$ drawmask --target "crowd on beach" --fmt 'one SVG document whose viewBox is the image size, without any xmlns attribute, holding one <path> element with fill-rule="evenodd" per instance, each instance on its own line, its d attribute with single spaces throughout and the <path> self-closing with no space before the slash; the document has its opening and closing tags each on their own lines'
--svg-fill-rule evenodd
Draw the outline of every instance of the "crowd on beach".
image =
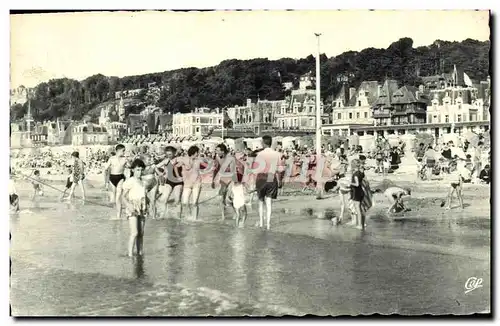
<svg viewBox="0 0 500 326">
<path fill-rule="evenodd" d="M 334 219 L 335 224 L 343 223 L 344 217 L 351 218 L 350 224 L 362 230 L 366 225 L 365 217 L 372 204 L 372 193 L 381 192 L 391 201 L 387 214 L 409 211 L 402 201 L 411 195 L 411 189 L 391 183 L 385 186 L 370 186 L 365 172 L 371 170 L 385 177 L 398 170 L 405 155 L 412 155 L 417 163 L 416 176 L 423 180 L 430 180 L 437 175 L 446 175 L 450 185 L 447 198 L 441 205 L 450 210 L 454 194 L 463 208 L 462 184 L 470 182 L 490 184 L 490 150 L 481 141 L 472 145 L 466 142 L 456 147 L 453 141 L 434 147 L 420 143 L 413 153 L 406 150 L 403 142 L 391 146 L 384 138 L 378 138 L 374 150 L 364 152 L 361 146 L 342 143 L 335 147 L 323 146 L 321 155 L 316 155 L 315 151 L 307 147 L 283 148 L 281 144 L 273 144 L 271 136 L 263 136 L 261 148 L 256 150 L 228 148 L 223 142 L 214 147 L 192 145 L 188 150 L 171 146 L 154 147 L 143 144 L 128 149 L 120 144 L 108 151 L 86 149 L 84 163 L 78 151 L 74 151 L 70 156 L 49 150 L 42 153 L 21 155 L 17 157 L 13 169 L 31 168 L 32 173 L 23 177 L 33 184 L 33 197 L 42 196 L 44 182 L 40 174 L 40 168 L 49 168 L 48 173 L 67 173 L 66 187 L 60 199 L 72 200 L 77 186 L 81 189 L 83 201 L 85 198 L 85 180 L 88 173 L 102 174 L 105 186 L 116 209 L 115 219 L 121 219 L 124 210 L 128 220 L 131 232 L 129 247 L 130 256 L 135 246 L 140 255 L 145 218 L 158 219 L 157 204 L 163 205 L 162 219 L 172 210 L 168 204 L 170 196 L 174 194 L 174 207 L 178 207 L 178 218 L 198 219 L 200 194 L 203 187 L 218 188 L 219 201 L 221 209 L 221 220 L 225 219 L 227 209 L 232 207 L 236 226 L 243 226 L 247 217 L 247 211 L 256 195 L 258 202 L 259 227 L 270 229 L 273 200 L 283 193 L 283 184 L 301 184 L 302 191 L 313 190 L 318 199 L 328 192 L 339 194 L 341 201 L 340 214 Z M 15 210 L 19 211 L 19 198 L 12 178 L 9 185 L 10 201 Z"/>
</svg>

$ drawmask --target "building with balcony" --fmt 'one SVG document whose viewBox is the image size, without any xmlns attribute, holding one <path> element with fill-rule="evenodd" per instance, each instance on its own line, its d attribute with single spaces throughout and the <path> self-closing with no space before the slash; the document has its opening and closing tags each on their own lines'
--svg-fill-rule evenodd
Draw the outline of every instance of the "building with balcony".
<svg viewBox="0 0 500 326">
<path fill-rule="evenodd" d="M 374 123 L 378 126 L 407 125 L 405 124 L 422 124 L 426 122 L 426 109 L 429 101 L 426 95 L 418 88 L 411 86 L 404 86 L 399 89 L 397 82 L 393 80 L 386 80 L 380 92 L 379 97 L 372 108 Z"/>
<path fill-rule="evenodd" d="M 222 128 L 223 124 L 223 115 L 220 109 L 198 108 L 189 113 L 177 113 L 173 115 L 172 123 L 173 135 L 179 137 L 194 136 L 201 137 L 205 135 L 210 134 L 213 130 Z"/>
<path fill-rule="evenodd" d="M 86 145 L 107 145 L 109 142 L 109 137 L 108 132 L 106 128 L 89 122 L 85 123 L 86 122 L 72 126 L 72 136 L 71 143 L 73 146 Z"/>
<path fill-rule="evenodd" d="M 248 98 L 245 106 L 237 106 L 227 109 L 227 116 L 232 122 L 232 129 L 236 131 L 247 131 L 252 134 L 259 135 L 273 129 L 277 121 L 277 113 L 280 109 L 283 101 L 271 101 L 258 99 L 257 103 L 253 103 Z"/>
<path fill-rule="evenodd" d="M 348 88 L 344 85 L 339 93 L 334 98 L 332 102 L 331 124 L 327 124 L 322 127 L 322 133 L 325 135 L 349 135 L 352 128 L 363 126 L 372 126 L 374 122 L 372 115 L 372 106 L 377 100 L 380 93 L 381 85 L 376 81 L 363 81 L 358 89 L 352 88 Z"/>
<path fill-rule="evenodd" d="M 289 96 L 282 102 L 276 115 L 274 127 L 283 130 L 316 130 L 316 97 L 315 90 L 311 89 L 300 89 L 298 90 L 293 90 L 290 96 Z M 325 113 L 323 101 L 321 101 L 320 104 L 321 119 L 323 124 L 327 124 L 330 120 L 329 115 Z"/>
<path fill-rule="evenodd" d="M 484 126 L 488 124 L 490 120 L 489 103 L 489 91 L 484 92 L 481 96 L 488 96 L 488 98 L 478 98 L 479 93 L 477 89 L 473 88 L 455 87 L 446 87 L 448 88 L 437 90 L 432 90 L 431 95 L 432 99 L 430 104 L 427 108 L 427 124 L 445 124 L 448 126 L 439 131 L 435 136 L 442 136 L 442 134 L 453 133 L 461 134 L 465 131 L 479 132 L 484 131 Z"/>
</svg>

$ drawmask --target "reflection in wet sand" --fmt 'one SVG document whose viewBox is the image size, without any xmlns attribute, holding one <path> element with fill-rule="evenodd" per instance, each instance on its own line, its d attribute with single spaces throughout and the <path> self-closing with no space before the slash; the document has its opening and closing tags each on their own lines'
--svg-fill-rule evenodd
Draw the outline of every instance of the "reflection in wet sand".
<svg viewBox="0 0 500 326">
<path fill-rule="evenodd" d="M 482 257 L 488 253 L 489 224 L 481 220 L 457 220 L 453 226 L 442 221 L 372 222 L 365 233 L 342 225 L 333 227 L 331 222 L 311 216 L 283 214 L 273 230 L 265 231 L 250 227 L 238 230 L 232 225 L 181 222 L 174 220 L 147 220 L 145 235 L 145 257 L 125 258 L 128 227 L 126 221 L 109 221 L 109 210 L 100 207 L 80 206 L 78 213 L 53 200 L 46 205 L 54 207 L 48 215 L 43 207 L 30 214 L 21 213 L 17 218 L 11 217 L 12 243 L 12 300 L 16 313 L 40 312 L 57 314 L 110 315 L 146 315 L 267 314 L 271 306 L 278 306 L 274 313 L 282 314 L 289 310 L 323 315 L 369 313 L 375 311 L 386 313 L 397 311 L 401 313 L 466 313 L 489 309 L 489 260 Z M 467 296 L 463 295 L 463 284 L 472 274 L 483 278 L 486 287 Z M 443 255 L 442 248 L 455 247 L 460 244 L 481 253 L 476 257 L 463 257 L 454 252 Z"/>
</svg>

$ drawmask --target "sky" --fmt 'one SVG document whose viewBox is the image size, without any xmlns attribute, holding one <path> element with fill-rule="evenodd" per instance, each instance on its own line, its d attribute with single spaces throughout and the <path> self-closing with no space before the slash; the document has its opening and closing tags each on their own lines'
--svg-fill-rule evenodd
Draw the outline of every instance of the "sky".
<svg viewBox="0 0 500 326">
<path fill-rule="evenodd" d="M 414 42 L 414 47 L 431 44 L 437 39 L 452 41 L 460 41 L 470 38 L 482 41 L 490 39 L 489 11 L 452 10 L 448 11 L 370 11 L 322 10 L 318 11 L 178 12 L 109 12 L 11 15 L 11 89 L 20 85 L 31 87 L 50 79 L 66 77 L 81 80 L 98 73 L 109 76 L 122 76 L 159 72 L 187 67 L 204 67 L 213 66 L 224 60 L 262 58 L 277 59 L 285 57 L 301 58 L 317 52 L 316 33 L 321 33 L 321 52 L 330 57 L 352 50 L 357 51 L 370 47 L 385 48 L 402 37 L 411 37 Z"/>
</svg>

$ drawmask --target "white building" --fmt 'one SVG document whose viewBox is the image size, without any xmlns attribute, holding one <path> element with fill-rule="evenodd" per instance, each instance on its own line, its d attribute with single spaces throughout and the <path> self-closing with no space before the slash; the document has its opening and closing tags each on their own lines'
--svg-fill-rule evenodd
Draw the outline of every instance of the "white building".
<svg viewBox="0 0 500 326">
<path fill-rule="evenodd" d="M 371 106 L 376 102 L 380 94 L 381 86 L 377 81 L 364 81 L 357 90 L 353 88 L 342 87 L 341 91 L 335 97 L 332 103 L 332 123 L 327 125 L 322 125 L 322 133 L 325 135 L 349 135 L 352 129 L 361 126 L 372 126 L 374 122 Z"/>
<path fill-rule="evenodd" d="M 173 115 L 172 123 L 173 135 L 182 137 L 191 136 L 205 136 L 213 130 L 222 128 L 223 124 L 223 115 L 220 109 L 198 108 L 194 112 L 186 113 L 177 113 Z"/>
<path fill-rule="evenodd" d="M 454 124 L 454 132 L 460 134 L 467 130 L 477 132 L 481 131 L 480 125 L 473 122 L 479 122 L 490 121 L 489 103 L 489 99 L 478 98 L 476 90 L 472 88 L 456 87 L 447 87 L 443 89 L 431 91 L 431 104 L 427 108 L 427 123 L 432 124 L 449 123 Z M 461 122 L 471 122 L 466 126 L 462 126 Z"/>
<path fill-rule="evenodd" d="M 293 90 L 291 96 L 287 97 L 281 104 L 275 120 L 275 127 L 286 130 L 314 130 L 316 127 L 316 95 L 315 90 L 311 89 L 307 90 L 303 88 L 298 90 Z M 320 108 L 322 123 L 327 123 L 329 119 L 328 115 L 324 113 L 324 109 L 323 100 L 320 103 Z"/>
</svg>

